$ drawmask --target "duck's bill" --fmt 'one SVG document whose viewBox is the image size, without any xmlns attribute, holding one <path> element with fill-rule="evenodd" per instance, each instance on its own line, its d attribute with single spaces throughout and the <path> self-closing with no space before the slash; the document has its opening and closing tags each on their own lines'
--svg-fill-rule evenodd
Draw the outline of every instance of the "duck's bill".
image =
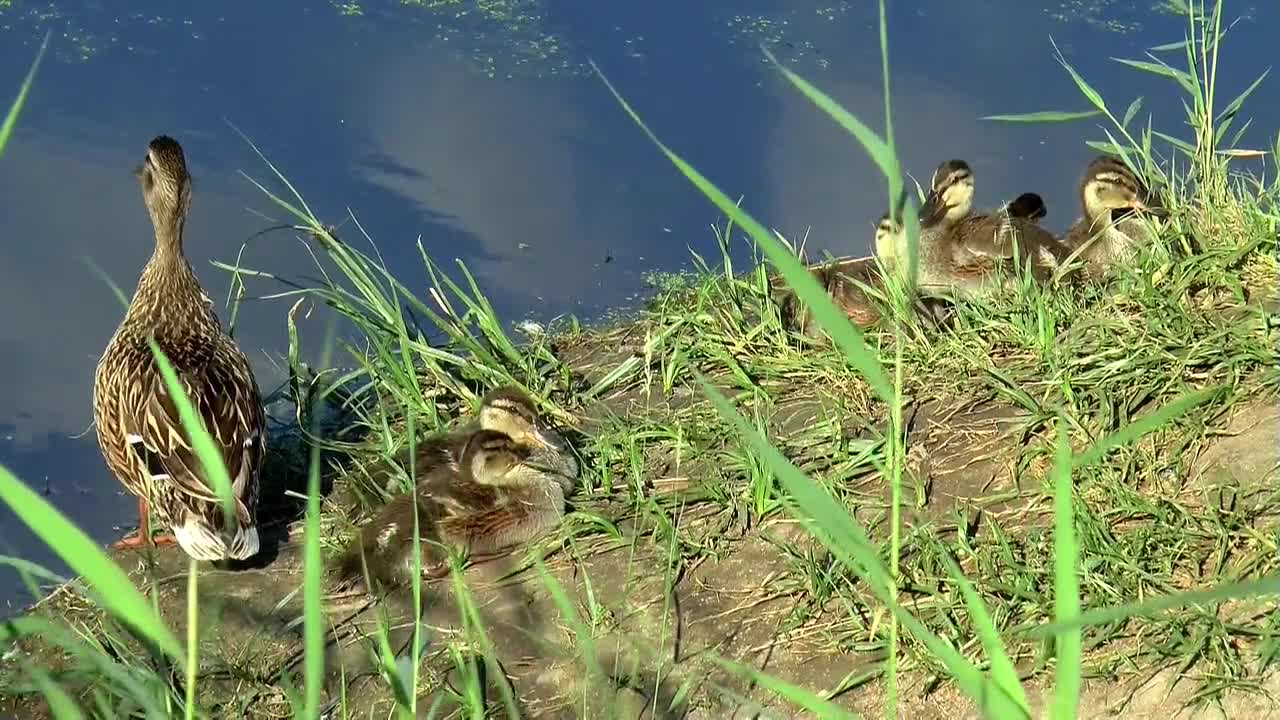
<svg viewBox="0 0 1280 720">
<path fill-rule="evenodd" d="M 1129 207 L 1133 210 L 1159 217 L 1167 217 L 1168 211 L 1157 198 L 1152 198 L 1147 200 L 1137 199 L 1130 203 Z"/>
</svg>

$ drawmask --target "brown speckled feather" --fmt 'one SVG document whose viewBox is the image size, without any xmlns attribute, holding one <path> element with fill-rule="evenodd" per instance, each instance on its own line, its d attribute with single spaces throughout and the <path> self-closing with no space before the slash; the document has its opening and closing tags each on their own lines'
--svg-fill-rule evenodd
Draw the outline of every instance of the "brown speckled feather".
<svg viewBox="0 0 1280 720">
<path fill-rule="evenodd" d="M 547 450 L 519 444 L 501 432 L 481 429 L 471 434 L 460 465 L 440 464 L 422 475 L 413 493 L 400 495 L 385 505 L 337 560 L 332 573 L 340 586 L 368 577 L 382 584 L 395 585 L 409 580 L 412 568 L 414 514 L 416 510 L 423 572 L 428 578 L 447 574 L 447 548 L 453 547 L 472 555 L 492 555 L 506 550 L 535 537 L 556 524 L 563 515 L 566 489 L 572 487 L 572 478 L 561 477 L 555 468 L 566 467 Z M 471 449 L 478 437 L 490 444 L 480 460 L 473 459 L 480 453 Z"/>
<path fill-rule="evenodd" d="M 131 492 L 147 500 L 190 556 L 201 560 L 244 559 L 257 552 L 256 512 L 259 476 L 265 452 L 265 417 L 258 388 L 246 356 L 224 331 L 208 297 L 182 253 L 182 230 L 190 200 L 190 186 L 181 149 L 172 139 L 161 136 L 151 142 L 145 164 L 138 172 L 156 234 L 156 250 L 144 269 L 126 315 L 101 357 L 95 374 L 94 411 L 98 440 L 109 468 Z M 234 526 L 228 528 L 215 492 L 193 448 L 149 345 L 151 338 L 165 354 L 184 387 L 185 393 L 208 430 L 226 467 L 236 501 Z"/>
</svg>

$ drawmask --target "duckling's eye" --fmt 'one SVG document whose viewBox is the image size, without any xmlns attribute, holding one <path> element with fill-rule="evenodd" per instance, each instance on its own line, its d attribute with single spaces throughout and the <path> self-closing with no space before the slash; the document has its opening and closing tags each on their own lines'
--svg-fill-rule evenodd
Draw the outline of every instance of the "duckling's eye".
<svg viewBox="0 0 1280 720">
<path fill-rule="evenodd" d="M 142 182 L 146 191 L 150 191 L 154 185 L 154 177 L 149 167 L 144 169 L 142 176 Z"/>
</svg>

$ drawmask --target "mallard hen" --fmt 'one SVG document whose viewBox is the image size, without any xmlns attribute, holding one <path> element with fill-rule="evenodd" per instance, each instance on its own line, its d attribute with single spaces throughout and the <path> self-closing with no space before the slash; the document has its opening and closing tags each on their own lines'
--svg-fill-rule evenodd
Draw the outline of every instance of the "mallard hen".
<svg viewBox="0 0 1280 720">
<path fill-rule="evenodd" d="M 118 543 L 115 547 L 136 547 L 151 542 L 148 513 L 152 508 L 173 535 L 159 539 L 160 543 L 177 542 L 188 555 L 199 560 L 247 559 L 259 550 L 256 510 L 260 471 L 265 451 L 265 418 L 258 387 L 246 356 L 226 333 L 183 252 L 183 232 L 192 192 L 183 150 L 174 139 L 162 135 L 152 140 L 137 174 L 155 233 L 155 248 L 142 273 L 128 310 L 97 365 L 94 389 L 94 415 L 99 444 L 111 472 L 139 499 L 139 533 Z M 210 433 L 232 481 L 236 505 L 229 524 L 164 383 L 148 341 L 153 338 L 173 366 L 191 402 Z"/>
</svg>

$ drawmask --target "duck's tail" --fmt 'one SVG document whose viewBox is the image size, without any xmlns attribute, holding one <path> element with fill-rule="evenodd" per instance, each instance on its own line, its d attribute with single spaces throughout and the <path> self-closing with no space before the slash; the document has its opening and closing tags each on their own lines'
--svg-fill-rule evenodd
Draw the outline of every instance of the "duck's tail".
<svg viewBox="0 0 1280 720">
<path fill-rule="evenodd" d="M 190 557 L 200 561 L 245 560 L 259 553 L 260 545 L 258 529 L 254 524 L 237 525 L 233 533 L 225 534 L 212 527 L 209 522 L 195 513 L 188 513 L 183 523 L 173 527 L 172 531 L 177 542 Z"/>
</svg>

